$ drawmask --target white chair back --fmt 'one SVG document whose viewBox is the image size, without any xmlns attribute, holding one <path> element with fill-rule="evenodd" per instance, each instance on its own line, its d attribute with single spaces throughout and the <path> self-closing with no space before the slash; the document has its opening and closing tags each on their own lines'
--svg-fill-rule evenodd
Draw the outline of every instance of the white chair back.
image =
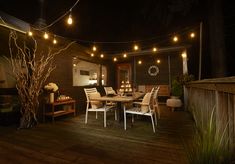
<svg viewBox="0 0 235 164">
<path fill-rule="evenodd" d="M 148 94 L 147 92 L 143 98 L 141 108 L 140 106 L 141 112 L 145 113 L 149 112 L 150 108 L 151 93 L 152 92 L 148 92 Z"/>
<path fill-rule="evenodd" d="M 90 95 L 94 93 L 97 93 L 98 92 L 96 88 L 84 88 L 84 90 L 87 100 L 87 102 L 90 102 Z"/>
<path fill-rule="evenodd" d="M 115 89 L 114 91 L 112 87 L 104 87 L 104 88 L 106 95 L 112 94 L 116 94 Z"/>
</svg>

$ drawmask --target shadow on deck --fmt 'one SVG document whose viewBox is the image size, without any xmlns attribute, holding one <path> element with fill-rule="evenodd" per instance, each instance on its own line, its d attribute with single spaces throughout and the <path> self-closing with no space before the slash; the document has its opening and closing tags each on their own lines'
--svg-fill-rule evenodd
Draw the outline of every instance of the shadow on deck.
<svg viewBox="0 0 235 164">
<path fill-rule="evenodd" d="M 108 114 L 107 121 L 107 128 L 103 128 L 103 117 L 100 113 L 98 120 L 95 119 L 95 116 L 92 112 L 89 116 L 87 125 L 84 124 L 85 115 L 80 115 L 76 117 L 69 116 L 57 118 L 54 124 L 48 119 L 46 123 L 40 124 L 36 127 L 31 129 L 16 130 L 15 126 L 0 127 L 0 163 L 93 163 L 91 164 L 98 163 L 142 163 L 140 164 L 149 163 L 179 163 L 181 164 L 188 163 L 187 158 L 185 144 L 191 141 L 193 130 L 193 123 L 191 115 L 187 112 L 181 111 L 172 112 L 163 105 L 161 105 L 161 118 L 158 122 L 157 130 L 155 134 L 153 133 L 150 118 L 139 117 L 132 127 L 130 117 L 127 121 L 127 130 L 123 130 L 123 122 L 114 121 L 114 113 Z"/>
</svg>

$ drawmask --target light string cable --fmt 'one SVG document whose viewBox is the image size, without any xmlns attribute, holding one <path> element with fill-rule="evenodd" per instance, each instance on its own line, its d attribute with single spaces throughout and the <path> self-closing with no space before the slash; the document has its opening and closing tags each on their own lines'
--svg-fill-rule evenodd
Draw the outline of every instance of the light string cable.
<svg viewBox="0 0 235 164">
<path fill-rule="evenodd" d="M 36 30 L 43 30 L 48 28 L 52 26 L 63 18 L 70 12 L 71 12 L 74 7 L 78 4 L 79 0 L 77 0 L 72 7 L 68 10 L 62 15 L 55 20 L 53 22 L 46 26 L 41 28 L 33 28 Z"/>
<path fill-rule="evenodd" d="M 119 41 L 100 41 L 90 40 L 76 39 L 74 38 L 72 39 L 82 43 L 95 43 L 100 44 L 98 43 L 105 44 L 121 44 L 136 43 L 148 41 L 153 41 L 157 39 L 158 39 L 162 40 L 162 38 L 164 38 L 163 40 L 170 40 L 168 39 L 167 38 L 173 35 L 173 32 L 170 33 L 172 34 L 165 34 L 159 35 L 155 37 L 152 37 L 144 39 L 135 40 Z M 193 26 L 187 26 L 182 29 L 179 30 L 174 32 L 174 33 L 183 34 L 184 34 L 193 29 L 196 29 L 195 25 Z"/>
</svg>

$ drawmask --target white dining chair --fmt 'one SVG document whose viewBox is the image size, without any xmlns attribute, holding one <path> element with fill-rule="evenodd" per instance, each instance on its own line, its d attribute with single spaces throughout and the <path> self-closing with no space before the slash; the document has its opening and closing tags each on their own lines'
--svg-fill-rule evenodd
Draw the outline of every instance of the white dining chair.
<svg viewBox="0 0 235 164">
<path fill-rule="evenodd" d="M 109 95 L 113 96 L 117 95 L 117 94 L 113 88 L 111 87 L 104 87 L 105 92 L 106 96 L 111 96 Z M 116 108 L 115 113 L 115 120 L 117 120 L 117 102 L 107 101 L 106 102 L 107 107 L 108 106 L 112 106 L 110 107 Z"/>
<path fill-rule="evenodd" d="M 127 114 L 132 114 L 132 123 L 134 123 L 134 115 L 139 115 L 151 117 L 151 119 L 153 131 L 155 134 L 155 126 L 157 126 L 157 119 L 155 109 L 153 108 L 154 94 L 159 91 L 159 87 L 154 87 L 151 91 L 151 92 L 146 93 L 142 101 L 140 102 L 134 102 L 132 103 L 136 105 L 133 108 L 127 109 L 124 108 L 124 128 L 126 131 L 126 124 Z"/>
<path fill-rule="evenodd" d="M 155 113 L 156 111 L 158 115 L 158 119 L 160 119 L 160 110 L 158 102 L 158 95 L 160 88 L 160 86 L 156 86 L 158 87 L 155 87 L 153 95 L 152 104 L 153 108 L 155 111 Z M 156 114 L 155 115 L 156 117 Z"/>
<path fill-rule="evenodd" d="M 105 93 L 107 95 L 117 95 L 115 91 L 112 87 L 104 87 Z"/>
<path fill-rule="evenodd" d="M 103 112 L 104 114 L 104 127 L 106 127 L 106 112 L 111 111 L 109 110 L 113 109 L 113 106 L 107 106 L 106 103 L 104 103 L 100 101 L 94 101 L 91 99 L 99 98 L 101 96 L 99 92 L 98 92 L 96 88 L 84 88 L 84 90 L 86 97 L 87 101 L 86 110 L 85 120 L 85 124 L 87 124 L 88 120 L 88 112 L 96 112 L 96 120 L 98 117 L 98 112 Z"/>
</svg>

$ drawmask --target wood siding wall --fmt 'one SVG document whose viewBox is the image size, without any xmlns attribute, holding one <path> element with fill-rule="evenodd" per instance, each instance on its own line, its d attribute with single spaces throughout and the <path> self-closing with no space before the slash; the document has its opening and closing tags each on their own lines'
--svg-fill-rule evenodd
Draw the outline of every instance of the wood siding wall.
<svg viewBox="0 0 235 164">
<path fill-rule="evenodd" d="M 150 85 L 163 84 L 168 85 L 170 84 L 169 79 L 169 75 L 173 78 L 177 76 L 182 74 L 183 72 L 182 62 L 182 58 L 179 52 L 173 52 L 175 53 L 171 53 L 155 54 L 143 57 L 144 56 L 138 57 L 140 58 L 136 57 L 136 62 L 138 62 L 138 60 L 142 60 L 142 64 L 140 65 L 137 64 L 136 67 L 136 84 L 139 85 Z M 159 69 L 159 74 L 156 76 L 151 76 L 148 74 L 148 70 L 151 65 L 157 65 Z M 157 59 L 160 59 L 161 63 L 157 64 Z M 170 72 L 169 69 L 169 65 L 168 61 L 170 62 Z M 170 57 L 170 60 L 167 59 Z"/>
</svg>

